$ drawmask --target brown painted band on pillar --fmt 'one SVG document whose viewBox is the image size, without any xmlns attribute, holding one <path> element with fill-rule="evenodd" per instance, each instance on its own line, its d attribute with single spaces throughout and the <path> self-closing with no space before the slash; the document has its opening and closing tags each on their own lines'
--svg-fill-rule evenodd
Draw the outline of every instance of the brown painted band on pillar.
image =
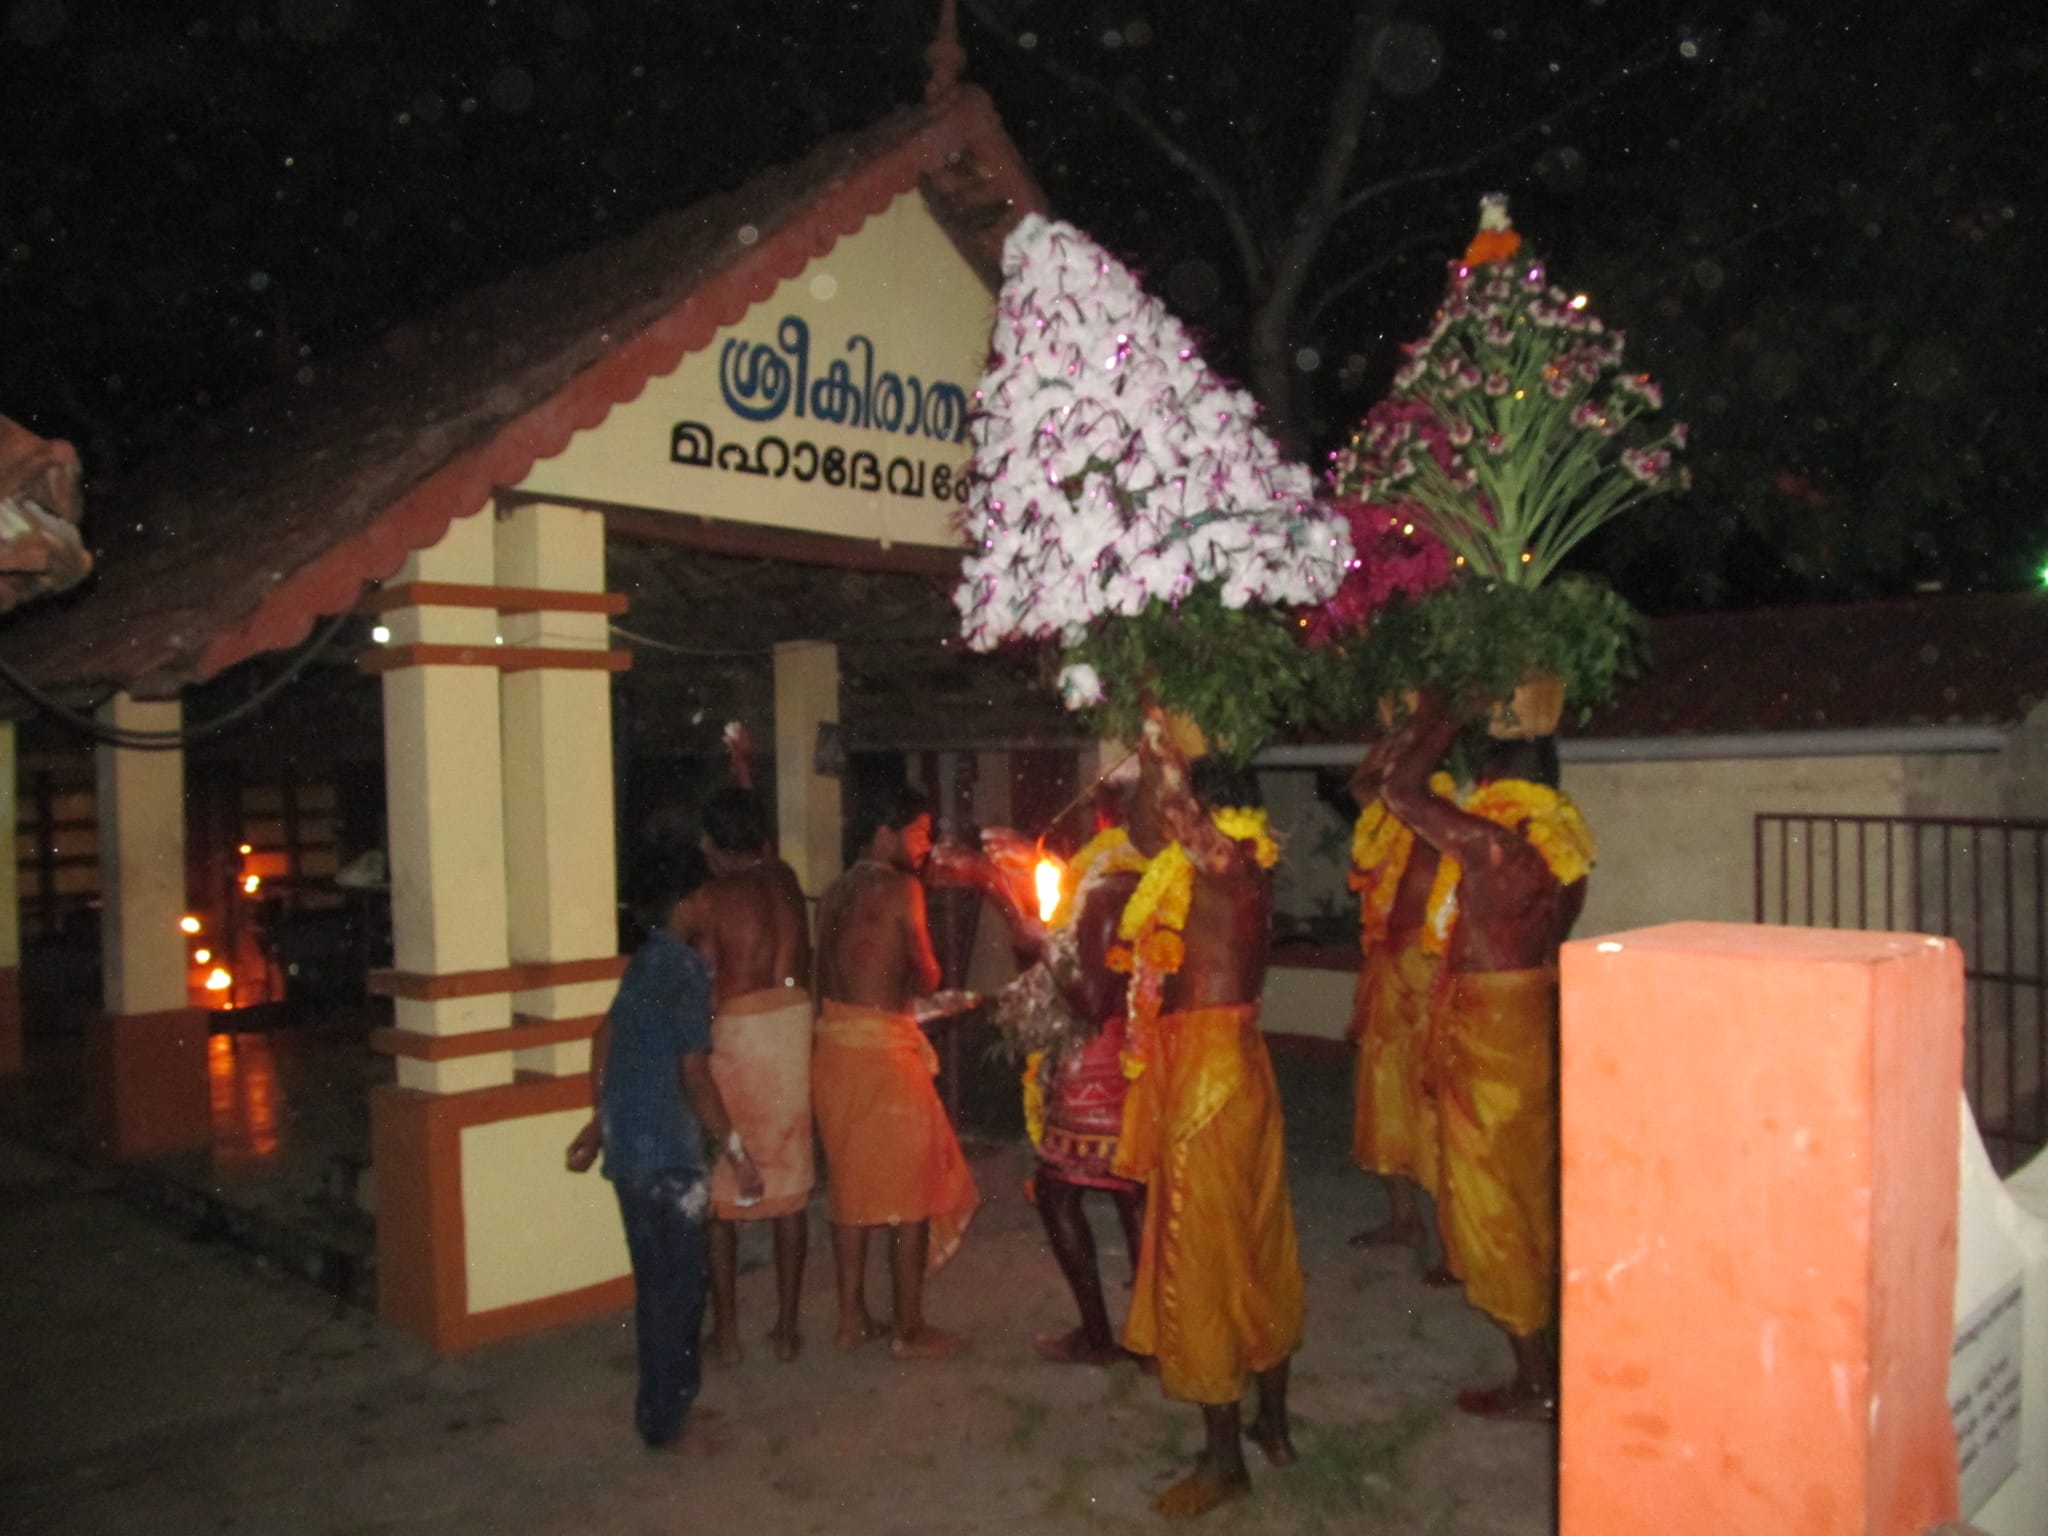
<svg viewBox="0 0 2048 1536">
<path fill-rule="evenodd" d="M 364 615 L 377 615 L 408 607 L 460 607 L 492 609 L 502 613 L 577 612 L 617 615 L 627 612 L 631 603 L 626 594 L 472 584 L 417 581 L 390 585 L 368 595 L 357 608 Z"/>
<path fill-rule="evenodd" d="M 515 1024 L 509 1028 L 440 1035 L 389 1027 L 372 1031 L 371 1047 L 381 1053 L 418 1060 L 437 1061 L 526 1049 L 590 1038 L 603 1021 L 603 1014 L 565 1019 L 538 1019 L 515 1015 Z"/>
<path fill-rule="evenodd" d="M 435 666 L 470 666 L 492 668 L 502 671 L 562 670 L 622 672 L 631 668 L 631 655 L 629 651 L 514 646 L 419 643 L 376 647 L 359 653 L 358 666 L 363 672 L 376 675 L 412 667 Z"/>
<path fill-rule="evenodd" d="M 94 1016 L 88 1020 L 85 1045 L 88 1151 L 95 1161 L 124 1163 L 168 1153 L 210 1146 L 213 1137 L 207 1051 L 212 1013 L 202 1009 L 187 1008 L 143 1014 Z"/>
<path fill-rule="evenodd" d="M 19 973 L 17 966 L 0 966 L 0 1078 L 19 1075 L 24 1069 L 24 1046 Z"/>
<path fill-rule="evenodd" d="M 377 1257 L 379 1317 L 420 1337 L 439 1353 L 452 1353 L 617 1310 L 630 1303 L 633 1291 L 630 1274 L 561 1294 L 478 1313 L 468 1311 L 466 1271 L 466 1232 L 462 1201 L 461 1138 L 465 1128 L 590 1106 L 588 1078 L 532 1075 L 507 1085 L 454 1094 L 432 1094 L 382 1084 L 371 1091 L 372 1153 L 378 1184 Z"/>
<path fill-rule="evenodd" d="M 625 956 L 606 956 L 576 960 L 523 963 L 496 970 L 441 973 L 415 973 L 386 969 L 368 973 L 367 988 L 373 995 L 417 1001 L 434 1001 L 473 996 L 532 991 L 545 987 L 618 979 L 628 963 Z"/>
</svg>

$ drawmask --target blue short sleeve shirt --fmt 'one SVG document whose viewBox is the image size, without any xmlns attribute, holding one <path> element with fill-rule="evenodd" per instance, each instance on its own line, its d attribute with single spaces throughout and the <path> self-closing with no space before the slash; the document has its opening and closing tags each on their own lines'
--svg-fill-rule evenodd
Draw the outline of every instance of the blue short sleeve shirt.
<svg viewBox="0 0 2048 1536">
<path fill-rule="evenodd" d="M 702 1176 L 705 1165 L 702 1129 L 683 1092 L 679 1070 L 685 1054 L 709 1054 L 712 980 L 708 965 L 694 949 L 664 930 L 655 930 L 631 958 L 608 1016 L 610 1039 L 604 1069 L 599 1111 L 604 1151 L 603 1176 L 616 1181 L 644 1180 L 666 1172 Z"/>
</svg>

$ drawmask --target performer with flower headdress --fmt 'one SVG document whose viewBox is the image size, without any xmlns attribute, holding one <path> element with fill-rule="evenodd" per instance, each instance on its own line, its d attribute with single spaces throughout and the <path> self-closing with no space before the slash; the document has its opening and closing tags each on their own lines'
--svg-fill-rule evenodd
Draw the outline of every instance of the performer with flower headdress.
<svg viewBox="0 0 2048 1536">
<path fill-rule="evenodd" d="M 1432 1002 L 1442 968 L 1443 944 L 1427 925 L 1428 899 L 1441 866 L 1435 848 L 1417 838 L 1375 791 L 1362 792 L 1353 842 L 1350 883 L 1360 896 L 1362 963 L 1355 992 L 1350 1032 L 1358 1048 L 1354 1088 L 1353 1158 L 1360 1168 L 1381 1176 L 1389 1201 L 1388 1220 L 1349 1239 L 1352 1247 L 1398 1245 L 1423 1250 L 1429 1235 L 1418 1204 L 1417 1187 L 1434 1195 L 1438 1184 L 1438 1143 L 1434 1091 L 1426 1070 Z M 1439 776 L 1443 793 L 1452 789 L 1448 776 Z"/>
<path fill-rule="evenodd" d="M 1165 1395 L 1201 1406 L 1207 1442 L 1194 1470 L 1155 1499 L 1154 1510 L 1171 1518 L 1198 1515 L 1248 1491 L 1250 1482 L 1239 1440 L 1247 1434 L 1276 1468 L 1294 1462 L 1287 1406 L 1289 1364 L 1302 1339 L 1304 1291 L 1286 1172 L 1281 1104 L 1258 1018 L 1271 922 L 1271 868 L 1278 856 L 1259 814 L 1205 809 L 1164 714 L 1155 707 L 1146 712 L 1130 837 L 1149 862 L 1119 926 L 1131 972 L 1126 1074 L 1133 1075 L 1115 1171 L 1148 1181 L 1145 1228 L 1125 1343 L 1134 1353 L 1155 1357 Z M 1240 1400 L 1250 1380 L 1258 1382 L 1257 1412 L 1248 1429 L 1241 1427 Z"/>
<path fill-rule="evenodd" d="M 1448 935 L 1447 972 L 1433 1021 L 1428 1066 L 1437 1118 L 1439 1223 L 1448 1269 L 1465 1284 L 1467 1296 L 1509 1335 L 1516 1375 L 1502 1387 L 1460 1393 L 1458 1407 L 1483 1417 L 1546 1420 L 1555 1418 L 1557 1373 L 1548 1333 L 1556 1319 L 1558 1246 L 1557 952 L 1581 909 L 1594 850 L 1591 833 L 1569 798 L 1541 781 L 1541 748 L 1527 738 L 1491 742 L 1481 762 L 1477 788 L 1462 804 L 1432 790 L 1429 777 L 1467 721 L 1426 692 L 1408 721 L 1374 748 L 1353 780 L 1357 793 L 1374 793 L 1439 859 L 1424 928 Z"/>
<path fill-rule="evenodd" d="M 980 381 L 959 604 L 963 638 L 976 651 L 1031 640 L 1058 643 L 1064 701 L 1092 715 L 1099 735 L 1139 741 L 1140 783 L 1128 833 L 1146 865 L 1118 918 L 1112 961 L 1127 968 L 1124 1074 L 1130 1083 L 1112 1172 L 1147 1182 L 1145 1224 L 1125 1347 L 1155 1357 L 1166 1394 L 1202 1405 L 1208 1444 L 1196 1468 L 1154 1502 L 1160 1514 L 1195 1516 L 1248 1489 L 1238 1403 L 1250 1378 L 1260 1383 L 1251 1436 L 1276 1466 L 1294 1460 L 1286 1411 L 1287 1364 L 1301 1337 L 1302 1282 L 1287 1188 L 1279 1101 L 1258 1021 L 1277 852 L 1258 812 L 1205 811 L 1166 711 L 1204 732 L 1221 756 L 1248 763 L 1281 722 L 1308 716 L 1314 661 L 1298 643 L 1299 609 L 1329 600 L 1354 558 L 1349 525 L 1315 502 L 1309 472 L 1286 459 L 1258 424 L 1256 403 L 1209 370 L 1187 330 L 1115 258 L 1071 227 L 1027 216 L 1008 237 L 989 368 Z"/>
</svg>

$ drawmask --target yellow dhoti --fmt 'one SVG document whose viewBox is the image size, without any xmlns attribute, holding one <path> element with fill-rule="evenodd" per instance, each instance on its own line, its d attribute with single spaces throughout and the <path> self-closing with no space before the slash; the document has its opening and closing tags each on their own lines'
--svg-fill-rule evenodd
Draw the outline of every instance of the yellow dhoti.
<svg viewBox="0 0 2048 1536">
<path fill-rule="evenodd" d="M 1157 1357 L 1163 1391 L 1170 1397 L 1205 1404 L 1236 1403 L 1250 1376 L 1281 1364 L 1300 1347 L 1304 1309 L 1303 1285 L 1286 1175 L 1281 1107 L 1255 1004 L 1191 1010 L 1158 1018 L 1147 1067 L 1130 1090 L 1116 1173 L 1148 1182 L 1144 1236 L 1123 1343 L 1134 1352 Z"/>
<path fill-rule="evenodd" d="M 1556 1317 L 1558 1251 L 1557 972 L 1547 968 L 1521 971 L 1453 974 L 1436 1018 L 1432 1058 L 1441 1140 L 1439 1219 L 1449 1266 L 1464 1282 L 1468 1299 L 1515 1335 L 1527 1335 L 1547 1327 Z"/>
<path fill-rule="evenodd" d="M 1356 1066 L 1353 1153 L 1358 1166 L 1368 1171 L 1409 1177 L 1433 1193 L 1438 1185 L 1438 1132 L 1432 1086 L 1428 1080 L 1428 1052 L 1433 994 L 1440 973 L 1441 959 L 1412 942 L 1394 951 L 1378 945 L 1365 957 L 1354 996 L 1352 1033 L 1359 1046 Z"/>
<path fill-rule="evenodd" d="M 729 1116 L 763 1178 L 765 1197 L 753 1206 L 738 1205 L 738 1188 L 728 1159 L 719 1159 L 709 1176 L 713 1216 L 729 1220 L 766 1219 L 804 1209 L 815 1181 L 810 1083 L 814 1007 L 808 993 L 777 987 L 744 994 L 721 1005 L 713 1021 L 711 1071 Z"/>
<path fill-rule="evenodd" d="M 930 1221 L 927 1271 L 937 1270 L 957 1249 L 980 1199 L 952 1127 L 931 1082 L 939 1060 L 913 1017 L 827 999 L 816 1023 L 811 1084 L 813 1103 L 830 1173 L 828 1219 L 840 1225 L 871 1226 Z"/>
</svg>

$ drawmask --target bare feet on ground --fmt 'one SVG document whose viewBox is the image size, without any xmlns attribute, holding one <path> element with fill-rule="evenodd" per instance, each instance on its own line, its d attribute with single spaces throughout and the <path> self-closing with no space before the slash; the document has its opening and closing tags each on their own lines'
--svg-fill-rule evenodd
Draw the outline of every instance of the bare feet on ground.
<svg viewBox="0 0 2048 1536">
<path fill-rule="evenodd" d="M 941 1330 L 926 1324 L 908 1332 L 895 1335 L 890 1342 L 890 1355 L 897 1359 L 939 1359 L 952 1357 L 966 1349 L 968 1342 L 964 1337 Z"/>
<path fill-rule="evenodd" d="M 890 1331 L 889 1327 L 870 1316 L 864 1315 L 852 1324 L 842 1322 L 835 1334 L 834 1343 L 836 1349 L 842 1352 L 851 1352 L 875 1340 L 888 1336 Z"/>
<path fill-rule="evenodd" d="M 743 1359 L 743 1350 L 735 1330 L 721 1330 L 715 1330 L 708 1342 L 706 1353 L 713 1364 L 723 1367 L 739 1366 Z"/>
<path fill-rule="evenodd" d="M 1041 1336 L 1034 1339 L 1033 1347 L 1040 1358 L 1050 1363 L 1102 1366 L 1130 1358 L 1124 1350 L 1113 1342 L 1103 1343 L 1090 1340 L 1083 1329 L 1078 1328 L 1066 1334 Z"/>
<path fill-rule="evenodd" d="M 1246 1427 L 1245 1436 L 1259 1447 L 1267 1463 L 1276 1468 L 1288 1467 L 1296 1463 L 1298 1457 L 1286 1427 L 1271 1425 L 1262 1418 L 1256 1418 Z"/>
<path fill-rule="evenodd" d="M 691 1457 L 719 1456 L 731 1448 L 731 1439 L 724 1427 L 724 1415 L 721 1410 L 694 1406 L 690 1413 L 683 1430 L 675 1439 L 648 1448 L 653 1452 Z"/>
<path fill-rule="evenodd" d="M 1557 1400 L 1554 1390 L 1518 1380 L 1496 1388 L 1467 1390 L 1459 1393 L 1456 1402 L 1461 1411 L 1478 1417 L 1500 1421 L 1551 1423 L 1557 1420 Z"/>
<path fill-rule="evenodd" d="M 1235 1476 L 1225 1477 L 1213 1471 L 1205 1464 L 1198 1464 L 1195 1470 L 1172 1485 L 1154 1499 L 1151 1506 L 1154 1512 L 1168 1519 L 1191 1518 L 1205 1514 L 1225 1503 L 1246 1496 L 1251 1486 L 1249 1477 L 1241 1469 Z"/>
<path fill-rule="evenodd" d="M 1391 1246 L 1419 1247 L 1424 1239 L 1424 1231 L 1419 1221 L 1400 1221 L 1391 1219 L 1376 1226 L 1356 1233 L 1347 1240 L 1348 1246 L 1356 1248 Z"/>
<path fill-rule="evenodd" d="M 793 1329 L 785 1331 L 779 1327 L 769 1332 L 768 1341 L 773 1347 L 777 1362 L 788 1363 L 797 1359 L 802 1352 L 803 1340 L 801 1333 Z"/>
</svg>

